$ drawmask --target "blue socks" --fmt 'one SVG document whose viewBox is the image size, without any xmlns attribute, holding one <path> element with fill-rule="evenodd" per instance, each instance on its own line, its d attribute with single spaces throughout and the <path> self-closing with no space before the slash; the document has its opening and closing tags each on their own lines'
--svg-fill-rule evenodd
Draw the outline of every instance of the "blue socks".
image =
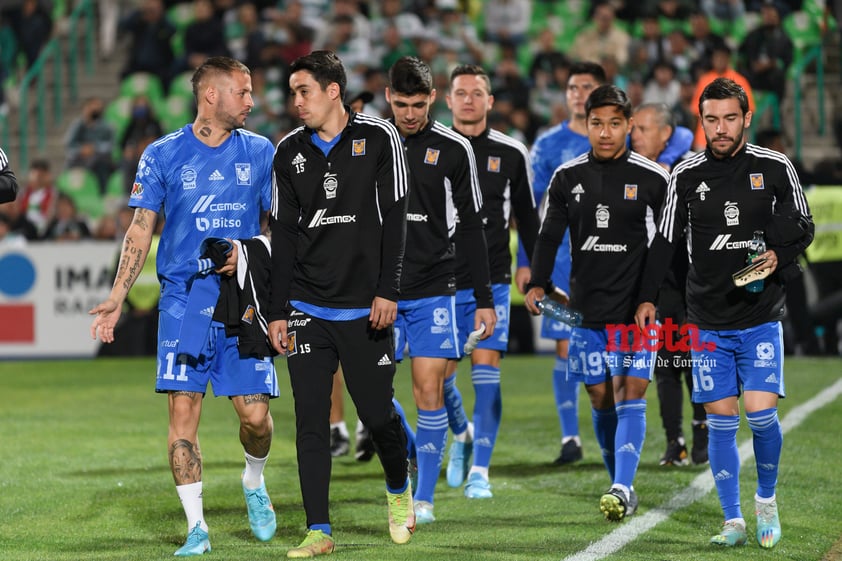
<svg viewBox="0 0 842 561">
<path fill-rule="evenodd" d="M 450 429 L 455 434 L 463 434 L 468 428 L 468 419 L 465 412 L 462 400 L 461 394 L 456 384 L 456 371 L 452 375 L 444 380 L 444 403 L 447 411 Z"/>
<path fill-rule="evenodd" d="M 608 471 L 611 481 L 614 482 L 615 478 L 615 439 L 618 423 L 618 418 L 616 410 L 613 406 L 611 409 L 592 409 L 592 420 L 597 441 L 601 449 L 604 463 Z"/>
<path fill-rule="evenodd" d="M 476 398 L 474 410 L 474 455 L 473 466 L 488 468 L 500 425 L 502 410 L 502 402 L 500 386 L 500 369 L 489 365 L 475 365 L 472 370 L 472 380 Z"/>
<path fill-rule="evenodd" d="M 736 434 L 739 427 L 740 419 L 739 415 L 728 416 L 712 414 L 708 414 L 709 448 L 709 460 L 717 491 L 724 514 L 725 520 L 743 518 L 740 506 L 739 473 L 740 469 L 739 454 L 736 441 Z"/>
<path fill-rule="evenodd" d="M 641 399 L 621 401 L 614 406 L 617 413 L 617 428 L 615 436 L 615 472 L 613 483 L 619 484 L 629 488 L 632 487 L 639 462 L 645 437 L 646 423 L 646 399 Z"/>
<path fill-rule="evenodd" d="M 440 473 L 447 436 L 448 424 L 447 408 L 443 407 L 437 410 L 418 410 L 417 428 L 415 441 L 416 445 L 418 468 L 418 488 L 414 494 L 415 500 L 433 502 L 434 489 Z"/>
<path fill-rule="evenodd" d="M 568 368 L 568 360 L 556 357 L 552 376 L 554 393 L 559 418 L 562 437 L 573 437 L 579 435 L 578 407 L 579 385 L 578 381 L 571 381 L 567 380 Z"/>
<path fill-rule="evenodd" d="M 761 498 L 770 498 L 774 496 L 777 480 L 782 444 L 782 431 L 777 412 L 777 407 L 745 414 L 753 434 L 753 444 L 756 462 L 758 480 L 757 495 Z"/>
</svg>

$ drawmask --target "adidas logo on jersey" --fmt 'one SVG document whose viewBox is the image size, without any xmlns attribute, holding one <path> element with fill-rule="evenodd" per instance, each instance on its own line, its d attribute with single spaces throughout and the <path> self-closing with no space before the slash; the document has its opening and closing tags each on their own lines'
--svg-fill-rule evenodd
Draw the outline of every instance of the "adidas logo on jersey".
<svg viewBox="0 0 842 561">
<path fill-rule="evenodd" d="M 776 384 L 778 384 L 778 379 L 775 373 L 773 371 L 764 381 L 765 383 Z"/>
<path fill-rule="evenodd" d="M 212 306 L 204 308 L 200 312 L 200 314 L 207 317 L 213 317 L 214 309 L 216 309 Z"/>
<path fill-rule="evenodd" d="M 299 151 L 291 163 L 294 165 L 301 164 L 305 163 L 307 161 Z"/>
<path fill-rule="evenodd" d="M 694 192 L 699 193 L 701 202 L 702 201 L 704 201 L 706 193 L 710 191 L 710 188 L 706 185 L 705 181 L 701 182 Z"/>
<path fill-rule="evenodd" d="M 380 366 L 387 366 L 392 364 L 392 362 L 388 356 L 387 354 L 384 354 L 378 362 L 377 365 Z"/>
<path fill-rule="evenodd" d="M 225 179 L 224 177 L 218 169 L 217 169 L 213 171 L 213 173 L 207 178 L 211 181 L 220 181 Z"/>
<path fill-rule="evenodd" d="M 574 194 L 584 194 L 584 190 L 581 184 L 577 184 L 572 190 L 571 193 Z"/>
<path fill-rule="evenodd" d="M 452 349 L 453 345 L 450 339 L 446 339 L 440 346 L 440 349 Z"/>
</svg>

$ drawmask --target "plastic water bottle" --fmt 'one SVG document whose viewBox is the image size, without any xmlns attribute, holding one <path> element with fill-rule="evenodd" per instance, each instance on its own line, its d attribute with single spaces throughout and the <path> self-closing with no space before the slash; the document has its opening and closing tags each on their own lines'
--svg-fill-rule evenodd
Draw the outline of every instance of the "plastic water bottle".
<svg viewBox="0 0 842 561">
<path fill-rule="evenodd" d="M 564 323 L 574 327 L 580 326 L 583 318 L 581 313 L 546 297 L 543 300 L 536 302 L 536 305 L 543 315 Z"/>
<path fill-rule="evenodd" d="M 753 238 L 750 245 L 746 260 L 747 264 L 752 262 L 752 259 L 765 252 L 766 250 L 766 244 L 764 238 L 764 232 L 761 230 L 756 230 L 753 234 Z M 764 286 L 764 279 L 749 282 L 745 287 L 748 292 L 755 293 L 763 292 Z"/>
</svg>

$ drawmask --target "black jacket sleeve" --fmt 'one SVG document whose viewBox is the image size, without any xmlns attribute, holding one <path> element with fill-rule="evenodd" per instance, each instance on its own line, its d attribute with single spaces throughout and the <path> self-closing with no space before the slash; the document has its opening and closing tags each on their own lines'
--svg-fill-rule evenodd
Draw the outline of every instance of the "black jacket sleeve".
<svg viewBox="0 0 842 561">
<path fill-rule="evenodd" d="M 531 257 L 531 277 L 528 287 L 538 286 L 549 292 L 551 288 L 551 277 L 555 263 L 555 257 L 559 246 L 563 240 L 565 232 L 568 226 L 568 205 L 563 193 L 564 178 L 562 174 L 556 173 L 553 177 L 545 200 L 546 210 Z"/>
<path fill-rule="evenodd" d="M 269 322 L 287 319 L 289 312 L 289 295 L 296 258 L 296 241 L 298 232 L 299 208 L 288 174 L 289 170 L 278 164 L 279 160 L 276 152 L 273 168 L 273 193 L 271 231 L 271 246 L 272 260 L 270 302 L 267 317 Z"/>
<path fill-rule="evenodd" d="M 382 150 L 378 164 L 378 199 L 381 209 L 383 223 L 381 245 L 381 266 L 376 295 L 392 301 L 397 301 L 400 294 L 400 284 L 406 237 L 406 218 L 408 207 L 408 171 L 405 153 L 397 131 L 390 128 L 388 136 L 389 145 Z"/>
<path fill-rule="evenodd" d="M 18 183 L 15 175 L 9 167 L 8 157 L 0 148 L 0 204 L 9 202 L 15 200 L 19 189 Z"/>
</svg>

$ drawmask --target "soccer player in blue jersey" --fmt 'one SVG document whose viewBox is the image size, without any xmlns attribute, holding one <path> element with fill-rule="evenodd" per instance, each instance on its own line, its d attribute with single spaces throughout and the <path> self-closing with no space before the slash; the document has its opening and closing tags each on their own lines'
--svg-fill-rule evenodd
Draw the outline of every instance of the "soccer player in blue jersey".
<svg viewBox="0 0 842 561">
<path fill-rule="evenodd" d="M 239 436 L 246 455 L 242 481 L 252 532 L 261 542 L 270 540 L 276 529 L 275 515 L 264 483 L 263 470 L 269 453 L 273 429 L 268 401 L 279 394 L 272 356 L 240 356 L 237 337 L 227 337 L 222 323 L 210 320 L 219 296 L 219 275 L 234 275 L 237 264 L 236 244 L 217 274 L 197 275 L 197 260 L 205 238 L 249 238 L 260 234 L 261 215 L 270 208 L 272 192 L 272 159 L 274 150 L 270 140 L 242 129 L 253 104 L 250 69 L 229 57 L 211 57 L 196 70 L 191 80 L 198 110 L 195 121 L 155 141 L 142 153 L 129 202 L 136 212 L 124 240 L 114 285 L 108 299 L 93 308 L 92 337 L 111 343 L 124 302 L 147 257 L 160 213 L 166 217 L 157 252 L 156 266 L 161 286 L 156 392 L 167 393 L 169 414 L 168 456 L 177 491 L 189 524 L 186 543 L 174 553 L 178 556 L 200 555 L 211 550 L 202 499 L 202 461 L 198 432 L 203 400 L 209 381 L 216 396 L 229 396 L 240 421 Z"/>
</svg>

